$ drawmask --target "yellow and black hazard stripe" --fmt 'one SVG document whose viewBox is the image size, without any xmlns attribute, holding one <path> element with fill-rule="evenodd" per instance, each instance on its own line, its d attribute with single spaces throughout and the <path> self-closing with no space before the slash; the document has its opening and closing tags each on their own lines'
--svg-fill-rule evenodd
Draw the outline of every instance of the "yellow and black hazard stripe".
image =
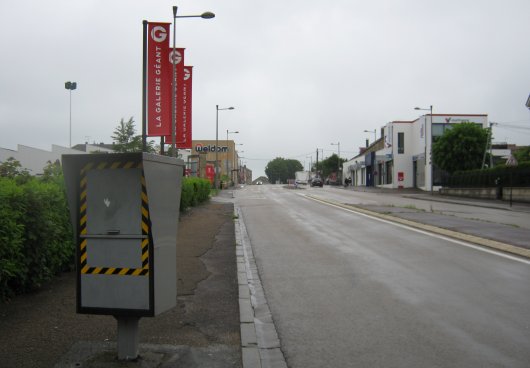
<svg viewBox="0 0 530 368">
<path fill-rule="evenodd" d="M 149 275 L 149 257 L 150 219 L 149 214 L 148 199 L 144 174 L 142 169 L 141 182 L 142 189 L 141 192 L 141 208 L 142 218 L 141 225 L 143 238 L 141 240 L 141 254 L 142 268 L 92 267 L 87 264 L 87 248 L 88 240 L 85 236 L 87 235 L 87 173 L 91 170 L 144 168 L 141 162 L 128 161 L 124 162 L 116 161 L 114 162 L 104 162 L 96 163 L 92 162 L 88 163 L 81 169 L 80 178 L 80 207 L 79 246 L 79 252 L 80 270 L 81 274 L 119 275 L 134 276 L 145 276 Z"/>
</svg>

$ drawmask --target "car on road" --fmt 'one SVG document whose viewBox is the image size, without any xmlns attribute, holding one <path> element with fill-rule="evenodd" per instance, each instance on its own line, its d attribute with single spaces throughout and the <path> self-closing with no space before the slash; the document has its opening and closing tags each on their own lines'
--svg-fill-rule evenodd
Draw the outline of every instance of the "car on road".
<svg viewBox="0 0 530 368">
<path fill-rule="evenodd" d="M 317 177 L 316 177 L 312 179 L 311 182 L 310 186 L 313 187 L 317 186 L 322 187 L 323 187 L 323 182 L 321 178 Z"/>
</svg>

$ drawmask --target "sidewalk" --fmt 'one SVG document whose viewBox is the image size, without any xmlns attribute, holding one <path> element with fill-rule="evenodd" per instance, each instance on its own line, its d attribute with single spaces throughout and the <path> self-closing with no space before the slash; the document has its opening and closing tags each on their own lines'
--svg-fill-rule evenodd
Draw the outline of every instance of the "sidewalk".
<svg viewBox="0 0 530 368">
<path fill-rule="evenodd" d="M 414 208 L 385 205 L 372 205 L 345 203 L 332 203 L 335 205 L 356 210 L 363 213 L 423 230 L 465 241 L 524 257 L 530 258 L 530 229 L 513 226 L 495 222 L 453 216 L 435 211 L 431 211 Z M 515 203 L 511 208 L 507 202 L 457 197 L 451 197 L 428 193 L 414 189 L 395 190 L 376 188 L 355 188 L 353 191 L 378 193 L 382 195 L 390 195 L 421 200 L 439 202 L 517 212 L 528 214 L 528 220 L 530 224 L 530 204 L 524 203 Z M 343 188 L 348 191 L 352 188 Z"/>
<path fill-rule="evenodd" d="M 241 367 L 240 318 L 238 300 L 238 284 L 233 217 L 234 204 L 213 201 L 193 209 L 180 217 L 177 247 L 177 307 L 154 318 L 141 318 L 140 323 L 140 357 L 137 362 L 118 362 L 116 343 L 117 322 L 113 317 L 82 314 L 75 313 L 75 272 L 63 274 L 35 293 L 16 297 L 8 304 L 0 303 L 0 366 L 5 367 L 29 368 L 54 367 L 147 367 Z"/>
<path fill-rule="evenodd" d="M 347 190 L 363 192 L 379 193 L 386 194 L 399 195 L 406 198 L 411 198 L 415 199 L 449 203 L 468 205 L 487 208 L 503 209 L 509 211 L 525 212 L 530 213 L 530 203 L 520 202 L 513 202 L 511 207 L 508 201 L 481 199 L 464 197 L 441 195 L 437 192 L 430 193 L 422 190 L 413 188 L 399 189 L 376 188 L 370 187 L 337 187 Z"/>
</svg>

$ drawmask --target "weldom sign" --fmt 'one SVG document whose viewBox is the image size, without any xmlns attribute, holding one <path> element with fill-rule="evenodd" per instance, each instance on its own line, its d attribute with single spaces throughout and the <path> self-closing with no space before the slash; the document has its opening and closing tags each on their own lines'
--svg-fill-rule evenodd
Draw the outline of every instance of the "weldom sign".
<svg viewBox="0 0 530 368">
<path fill-rule="evenodd" d="M 199 153 L 204 153 L 215 152 L 216 148 L 216 145 L 204 145 L 200 143 L 199 143 L 195 145 L 195 151 Z M 229 151 L 227 146 L 220 146 L 217 148 L 217 152 L 221 153 L 225 153 Z"/>
</svg>

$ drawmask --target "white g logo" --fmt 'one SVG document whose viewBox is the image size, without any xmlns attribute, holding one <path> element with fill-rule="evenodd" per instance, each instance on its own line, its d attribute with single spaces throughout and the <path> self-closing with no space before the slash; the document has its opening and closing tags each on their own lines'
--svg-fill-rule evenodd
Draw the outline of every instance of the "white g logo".
<svg viewBox="0 0 530 368">
<path fill-rule="evenodd" d="M 167 37 L 167 33 L 165 28 L 161 26 L 155 26 L 151 31 L 151 38 L 156 42 L 161 42 L 165 41 Z"/>
<path fill-rule="evenodd" d="M 187 68 L 185 68 L 184 71 L 184 79 L 185 81 L 189 79 L 191 77 L 191 73 L 189 69 Z"/>
<path fill-rule="evenodd" d="M 172 50 L 169 55 L 169 59 L 171 63 L 176 64 L 180 64 L 180 63 L 182 60 L 182 54 L 177 50 Z"/>
</svg>

